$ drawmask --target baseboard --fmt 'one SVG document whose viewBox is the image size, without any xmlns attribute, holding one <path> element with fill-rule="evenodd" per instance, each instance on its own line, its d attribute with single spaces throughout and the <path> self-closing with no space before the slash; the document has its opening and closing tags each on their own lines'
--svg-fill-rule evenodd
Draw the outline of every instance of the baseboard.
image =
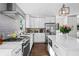
<svg viewBox="0 0 79 59">
<path fill-rule="evenodd" d="M 46 44 L 48 43 L 42 42 L 34 42 L 34 44 Z"/>
</svg>

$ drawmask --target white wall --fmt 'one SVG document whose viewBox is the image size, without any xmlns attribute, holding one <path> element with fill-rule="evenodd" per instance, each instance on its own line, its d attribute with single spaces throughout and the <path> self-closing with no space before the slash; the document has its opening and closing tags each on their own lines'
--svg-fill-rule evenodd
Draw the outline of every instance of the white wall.
<svg viewBox="0 0 79 59">
<path fill-rule="evenodd" d="M 23 11 L 25 11 L 26 14 L 31 14 L 33 16 L 51 16 L 56 15 L 59 8 L 59 6 L 60 8 L 62 4 L 56 3 L 57 4 L 53 3 L 18 3 L 19 7 L 21 7 Z"/>
<path fill-rule="evenodd" d="M 12 19 L 10 18 L 1 14 L 0 15 L 0 32 L 6 33 L 9 32 L 15 32 L 13 31 L 18 32 L 20 31 L 19 24 L 19 20 L 17 19 L 18 20 Z M 5 9 L 5 4 L 0 4 L 0 11 Z"/>
<path fill-rule="evenodd" d="M 34 16 L 49 16 L 58 15 L 58 12 L 60 8 L 61 8 L 63 3 L 18 3 L 19 7 L 21 7 L 23 11 L 25 11 L 26 14 L 30 14 Z M 65 4 L 70 7 L 70 14 L 79 14 L 79 3 L 67 3 L 69 4 Z"/>
</svg>

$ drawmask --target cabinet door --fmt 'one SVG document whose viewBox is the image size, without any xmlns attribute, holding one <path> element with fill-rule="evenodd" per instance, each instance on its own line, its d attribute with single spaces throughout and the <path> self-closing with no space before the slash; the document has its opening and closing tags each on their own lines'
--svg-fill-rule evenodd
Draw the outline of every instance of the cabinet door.
<svg viewBox="0 0 79 59">
<path fill-rule="evenodd" d="M 41 42 L 45 43 L 45 33 L 39 33 L 40 42 Z"/>
<path fill-rule="evenodd" d="M 40 21 L 39 18 L 35 18 L 35 21 L 34 19 L 35 26 L 33 27 L 38 28 L 39 28 L 40 23 L 39 25 Z"/>
<path fill-rule="evenodd" d="M 44 23 L 45 19 L 43 18 L 39 18 L 39 28 L 44 28 L 45 23 L 44 25 Z"/>
<path fill-rule="evenodd" d="M 22 56 L 22 46 L 20 44 L 19 47 L 15 48 L 12 52 L 12 55 L 15 56 Z"/>
<path fill-rule="evenodd" d="M 31 28 L 34 28 L 35 27 L 35 23 L 34 18 L 31 17 L 30 20 Z"/>
<path fill-rule="evenodd" d="M 6 3 L 0 3 L 0 11 L 6 10 Z"/>
<path fill-rule="evenodd" d="M 55 52 L 54 54 L 54 51 L 50 45 L 48 43 L 48 51 L 50 55 L 50 56 L 54 56 Z"/>
<path fill-rule="evenodd" d="M 39 18 L 31 18 L 31 28 L 39 28 L 40 24 L 39 25 L 40 21 Z"/>
<path fill-rule="evenodd" d="M 26 15 L 26 28 L 30 28 L 30 16 L 28 15 Z"/>
<path fill-rule="evenodd" d="M 39 42 L 38 33 L 34 33 L 34 40 L 35 44 L 37 42 Z"/>
<path fill-rule="evenodd" d="M 31 50 L 33 43 L 33 34 L 30 34 L 30 50 Z"/>
<path fill-rule="evenodd" d="M 35 28 L 44 28 L 44 18 L 35 18 L 34 23 L 35 21 Z"/>
<path fill-rule="evenodd" d="M 49 22 L 51 23 L 55 23 L 56 21 L 55 17 L 49 17 Z"/>
<path fill-rule="evenodd" d="M 34 36 L 34 42 L 43 42 L 44 44 L 45 40 L 45 33 L 35 33 Z"/>
<path fill-rule="evenodd" d="M 60 56 L 65 56 L 66 55 L 66 51 L 61 47 L 56 44 L 54 44 L 53 47 L 53 49 L 55 53 L 55 55 Z"/>
<path fill-rule="evenodd" d="M 45 20 L 46 20 L 45 23 L 55 23 L 56 21 L 55 17 L 46 17 Z"/>
</svg>

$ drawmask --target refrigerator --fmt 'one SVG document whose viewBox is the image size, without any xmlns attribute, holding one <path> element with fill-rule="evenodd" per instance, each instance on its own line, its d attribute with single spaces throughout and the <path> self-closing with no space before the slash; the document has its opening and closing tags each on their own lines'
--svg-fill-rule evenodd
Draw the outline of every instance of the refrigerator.
<svg viewBox="0 0 79 59">
<path fill-rule="evenodd" d="M 45 33 L 48 35 L 56 35 L 56 23 L 45 23 Z"/>
<path fill-rule="evenodd" d="M 56 25 L 57 27 L 56 23 L 45 23 L 45 41 L 48 45 L 48 39 L 47 35 L 56 35 L 56 28 L 57 30 Z"/>
</svg>

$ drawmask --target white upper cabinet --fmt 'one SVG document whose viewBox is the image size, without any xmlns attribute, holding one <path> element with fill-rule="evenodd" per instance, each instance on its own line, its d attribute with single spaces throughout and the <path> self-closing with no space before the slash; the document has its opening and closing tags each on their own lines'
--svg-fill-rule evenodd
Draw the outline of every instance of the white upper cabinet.
<svg viewBox="0 0 79 59">
<path fill-rule="evenodd" d="M 6 4 L 4 3 L 0 3 L 0 11 L 2 11 L 6 9 Z"/>
<path fill-rule="evenodd" d="M 40 19 L 38 18 L 34 18 L 34 28 L 39 28 L 40 26 Z"/>
<path fill-rule="evenodd" d="M 31 26 L 29 27 L 34 28 L 44 28 L 45 27 L 45 23 L 55 23 L 56 20 L 55 17 L 48 17 L 44 18 L 44 17 L 39 18 L 41 17 L 38 17 L 34 18 L 36 17 L 31 17 L 30 19 L 30 23 L 29 23 Z M 27 25 L 28 28 L 28 24 Z"/>
<path fill-rule="evenodd" d="M 44 18 L 32 18 L 30 19 L 31 21 L 30 20 L 31 28 L 44 28 Z"/>
<path fill-rule="evenodd" d="M 30 20 L 30 27 L 33 28 L 34 28 L 34 18 L 31 17 Z"/>
<path fill-rule="evenodd" d="M 40 28 L 44 28 L 44 26 L 45 18 L 39 18 L 39 25 L 38 23 L 39 27 Z"/>
<path fill-rule="evenodd" d="M 30 28 L 30 16 L 28 15 L 26 15 L 26 28 Z"/>
<path fill-rule="evenodd" d="M 46 17 L 45 19 L 45 23 L 55 23 L 56 21 L 55 17 Z"/>
</svg>

